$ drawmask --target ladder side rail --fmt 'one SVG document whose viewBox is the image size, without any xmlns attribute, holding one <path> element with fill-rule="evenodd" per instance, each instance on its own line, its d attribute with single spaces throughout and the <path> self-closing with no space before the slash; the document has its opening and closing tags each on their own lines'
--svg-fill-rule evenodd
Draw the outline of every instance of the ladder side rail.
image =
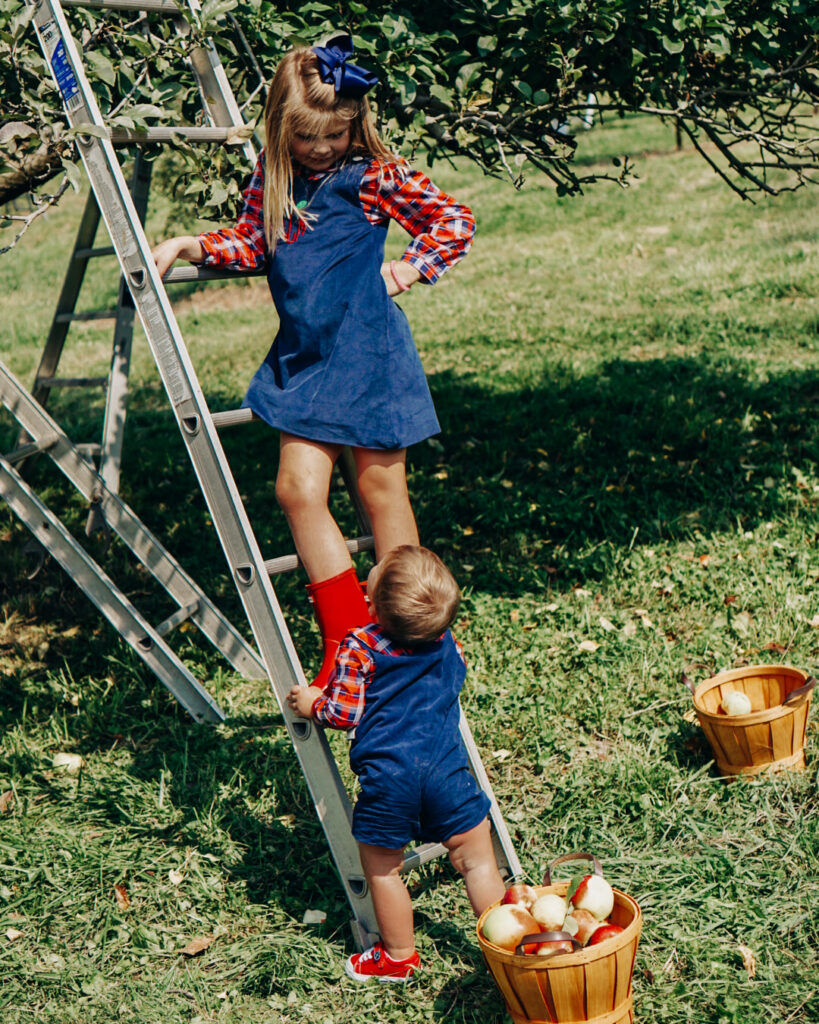
<svg viewBox="0 0 819 1024">
<path fill-rule="evenodd" d="M 266 679 L 266 672 L 260 658 L 252 647 L 122 499 L 108 488 L 99 475 L 45 410 L 37 404 L 8 368 L 0 360 L 0 400 L 18 421 L 24 430 L 39 442 L 38 449 L 47 451 L 57 467 L 93 507 L 99 507 L 106 522 L 180 607 L 197 606 L 191 617 L 201 631 L 243 677 L 249 679 Z"/>
<path fill-rule="evenodd" d="M 106 487 L 116 494 L 119 486 L 127 402 L 128 382 L 134 330 L 135 308 L 125 278 L 120 278 L 114 339 L 108 379 L 99 464 L 99 473 Z M 134 165 L 130 189 L 137 215 L 143 225 L 146 217 L 152 165 L 137 148 L 134 159 Z M 89 511 L 86 532 L 89 536 L 100 525 L 100 508 L 96 504 Z"/>
<path fill-rule="evenodd" d="M 218 722 L 224 720 L 224 715 L 213 697 L 190 673 L 174 653 L 92 558 L 86 553 L 60 521 L 34 493 L 6 460 L 0 456 L 0 495 L 38 541 L 56 560 L 148 667 L 196 721 Z"/>
<path fill-rule="evenodd" d="M 74 313 L 90 256 L 77 254 L 82 250 L 91 250 L 100 220 L 100 211 L 95 197 L 92 191 L 88 197 L 77 233 L 69 264 L 47 338 L 35 376 L 32 392 L 36 401 L 43 405 L 47 403 L 51 388 L 39 381 L 54 378 L 64 346 L 71 321 L 65 315 Z"/>
<path fill-rule="evenodd" d="M 323 731 L 293 715 L 285 701 L 291 686 L 306 684 L 301 667 L 239 495 L 142 228 L 135 211 L 111 143 L 106 134 L 79 136 L 78 146 L 163 381 L 239 593 L 353 913 L 359 936 L 374 933 L 375 919 L 371 896 L 364 882 L 357 847 L 350 830 L 352 807 Z M 89 123 L 105 128 L 58 0 L 41 0 L 33 19 L 47 61 L 61 89 L 67 116 L 73 128 Z"/>
<path fill-rule="evenodd" d="M 522 876 L 522 869 L 496 798 L 465 715 L 461 708 L 459 725 L 461 737 L 466 748 L 471 769 L 480 787 L 490 801 L 490 810 L 489 815 L 492 826 L 492 836 L 497 862 L 502 874 L 506 874 L 507 879 Z"/>
</svg>

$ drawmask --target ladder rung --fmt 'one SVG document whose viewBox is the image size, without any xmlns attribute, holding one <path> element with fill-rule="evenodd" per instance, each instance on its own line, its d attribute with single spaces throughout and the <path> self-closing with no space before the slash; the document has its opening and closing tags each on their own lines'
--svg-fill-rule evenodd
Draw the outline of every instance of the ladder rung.
<svg viewBox="0 0 819 1024">
<path fill-rule="evenodd" d="M 88 259 L 106 256 L 116 255 L 116 251 L 112 245 L 107 247 L 93 248 L 79 248 L 74 251 L 74 259 Z"/>
<path fill-rule="evenodd" d="M 212 420 L 216 428 L 219 429 L 242 425 L 258 418 L 249 407 L 236 409 L 212 413 Z"/>
<path fill-rule="evenodd" d="M 156 627 L 155 632 L 161 637 L 165 636 L 191 617 L 198 609 L 200 603 L 198 599 L 189 605 L 183 606 Z"/>
<path fill-rule="evenodd" d="M 168 284 L 206 280 L 227 279 L 239 279 L 247 277 L 258 277 L 267 275 L 267 269 L 263 266 L 254 270 L 237 270 L 219 266 L 205 267 L 193 265 L 189 266 L 182 266 L 170 269 L 163 278 L 163 283 Z"/>
<path fill-rule="evenodd" d="M 175 15 L 179 15 L 179 5 L 173 0 L 63 0 L 62 7 L 83 7 L 108 9 L 113 11 L 126 10 L 142 11 Z"/>
<path fill-rule="evenodd" d="M 54 445 L 59 438 L 59 435 L 55 433 L 49 433 L 44 435 L 38 440 L 21 445 L 3 457 L 9 464 L 13 465 L 28 458 L 32 455 L 45 451 Z"/>
<path fill-rule="evenodd" d="M 102 452 L 102 445 L 99 443 L 82 443 L 74 446 L 77 452 L 84 457 L 94 457 L 99 456 Z"/>
<path fill-rule="evenodd" d="M 430 843 L 415 848 L 406 852 L 400 871 L 405 872 L 411 870 L 420 866 L 443 855 L 447 852 L 445 847 L 439 843 Z"/>
<path fill-rule="evenodd" d="M 109 129 L 111 141 L 114 145 L 125 145 L 139 143 L 166 143 L 183 138 L 195 142 L 206 142 L 242 145 L 247 141 L 247 127 L 242 125 L 224 127 L 196 126 L 153 127 L 144 129 L 127 129 L 119 128 Z M 244 136 L 240 134 L 244 130 Z"/>
<path fill-rule="evenodd" d="M 56 323 L 67 323 L 75 321 L 89 321 L 98 320 L 115 319 L 117 315 L 117 309 L 111 309 L 72 313 L 63 313 L 57 314 L 54 319 Z"/>
<path fill-rule="evenodd" d="M 294 570 L 301 565 L 298 555 L 293 554 L 264 561 L 265 569 L 270 576 Z M 344 541 L 348 550 L 352 554 L 374 549 L 374 538 L 370 536 L 364 536 Z"/>
<path fill-rule="evenodd" d="M 35 383 L 36 388 L 44 387 L 49 389 L 54 388 L 87 387 L 103 387 L 107 385 L 108 381 L 108 377 L 80 378 L 72 378 L 38 377 Z"/>
</svg>

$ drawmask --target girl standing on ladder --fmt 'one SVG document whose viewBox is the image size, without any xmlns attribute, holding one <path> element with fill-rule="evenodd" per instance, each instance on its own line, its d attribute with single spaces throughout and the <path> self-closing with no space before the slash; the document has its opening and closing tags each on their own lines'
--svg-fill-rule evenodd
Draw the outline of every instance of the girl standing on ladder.
<svg viewBox="0 0 819 1024">
<path fill-rule="evenodd" d="M 310 581 L 308 588 L 324 642 L 324 661 L 313 685 L 325 687 L 339 643 L 350 629 L 366 624 L 371 617 L 342 535 L 328 508 L 331 471 L 344 446 L 352 447 L 359 493 L 372 524 L 377 561 L 396 546 L 420 542 L 406 486 L 406 448 L 440 431 L 424 372 L 405 315 L 392 299 L 419 281 L 431 284 L 468 252 L 474 232 L 473 214 L 389 151 L 377 133 L 365 94 L 378 80 L 373 74 L 351 63 L 352 39 L 343 34 L 318 47 L 294 49 L 283 58 L 272 80 L 265 107 L 266 144 L 244 196 L 244 207 L 234 228 L 164 240 L 152 251 L 161 276 L 179 257 L 195 263 L 253 269 L 268 261 L 268 281 L 281 325 L 270 351 L 251 382 L 243 404 L 282 433 L 276 491 Z M 383 262 L 389 220 L 396 220 L 413 238 L 399 261 Z"/>
</svg>

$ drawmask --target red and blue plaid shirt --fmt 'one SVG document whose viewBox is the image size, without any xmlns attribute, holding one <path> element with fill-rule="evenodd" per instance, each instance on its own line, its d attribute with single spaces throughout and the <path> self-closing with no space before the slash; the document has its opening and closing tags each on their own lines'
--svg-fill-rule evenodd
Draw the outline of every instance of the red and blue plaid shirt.
<svg viewBox="0 0 819 1024">
<path fill-rule="evenodd" d="M 462 259 L 469 250 L 475 230 L 475 222 L 471 211 L 435 186 L 425 175 L 400 162 L 371 159 L 359 187 L 363 213 L 372 224 L 384 224 L 393 219 L 413 237 L 401 259 L 415 267 L 427 283 L 434 283 L 444 271 Z M 263 217 L 264 161 L 262 153 L 244 195 L 244 205 L 235 226 L 202 234 L 198 238 L 205 254 L 204 265 L 226 264 L 245 270 L 256 269 L 264 263 L 267 253 Z M 314 180 L 329 172 L 321 172 L 308 176 Z"/>
<path fill-rule="evenodd" d="M 372 651 L 390 655 L 412 654 L 389 639 L 377 623 L 372 623 L 366 626 L 354 629 L 343 639 L 336 656 L 335 667 L 322 696 L 315 700 L 312 710 L 312 717 L 332 728 L 346 730 L 356 727 L 364 711 L 366 688 L 374 674 L 375 662 Z M 461 645 L 456 641 L 458 652 L 463 660 Z"/>
</svg>

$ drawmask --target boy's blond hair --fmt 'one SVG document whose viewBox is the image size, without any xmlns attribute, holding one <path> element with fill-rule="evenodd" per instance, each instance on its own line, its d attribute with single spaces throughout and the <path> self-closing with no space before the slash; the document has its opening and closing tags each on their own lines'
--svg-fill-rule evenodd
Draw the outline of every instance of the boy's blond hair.
<svg viewBox="0 0 819 1024">
<path fill-rule="evenodd" d="M 371 597 L 376 609 L 379 623 L 390 637 L 401 646 L 410 648 L 435 641 L 453 622 L 458 612 L 461 596 L 458 586 L 451 573 L 438 556 L 422 546 L 402 545 L 392 550 L 382 559 Z"/>
<path fill-rule="evenodd" d="M 340 96 L 335 91 L 333 84 L 324 82 L 320 76 L 317 55 L 309 48 L 296 48 L 285 55 L 277 67 L 269 88 L 265 106 L 265 143 L 264 223 L 267 246 L 271 256 L 278 240 L 286 237 L 285 223 L 295 217 L 309 226 L 311 219 L 309 213 L 298 209 L 293 197 L 293 178 L 290 148 L 295 133 L 320 134 L 340 120 L 350 124 L 350 156 L 368 156 L 383 160 L 396 159 L 379 137 L 365 95 L 358 99 Z"/>
</svg>

